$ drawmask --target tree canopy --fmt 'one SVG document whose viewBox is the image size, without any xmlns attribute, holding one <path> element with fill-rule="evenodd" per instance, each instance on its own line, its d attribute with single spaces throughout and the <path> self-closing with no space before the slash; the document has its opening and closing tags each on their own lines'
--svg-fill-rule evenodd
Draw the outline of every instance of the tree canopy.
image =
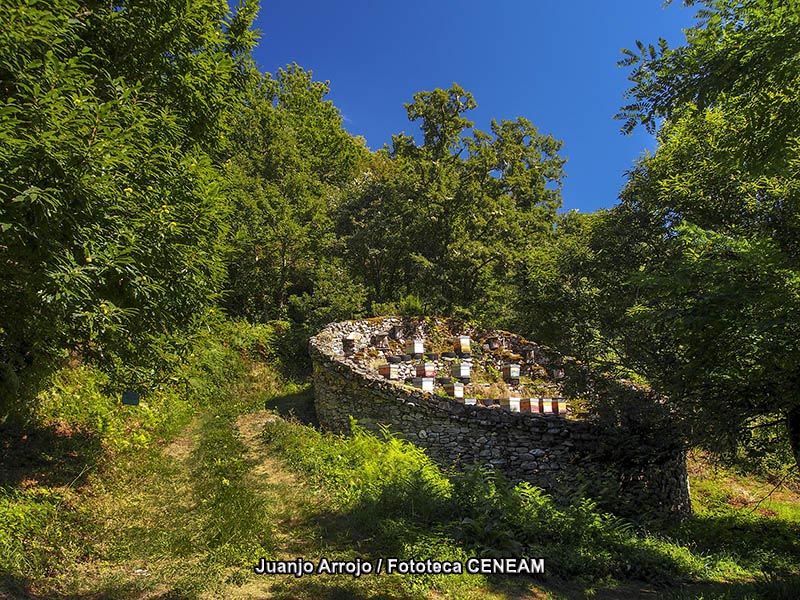
<svg viewBox="0 0 800 600">
<path fill-rule="evenodd" d="M 626 131 L 640 123 L 657 132 L 658 148 L 654 155 L 643 157 L 632 169 L 619 205 L 595 218 L 576 239 L 568 221 L 560 227 L 566 246 L 556 249 L 565 260 L 546 292 L 533 300 L 550 306 L 567 297 L 571 306 L 593 306 L 591 317 L 579 310 L 566 320 L 572 329 L 544 331 L 556 341 L 624 371 L 637 374 L 670 397 L 673 406 L 683 418 L 690 441 L 732 457 L 743 448 L 753 455 L 774 451 L 789 442 L 800 463 L 799 289 L 800 279 L 798 213 L 798 84 L 800 80 L 800 11 L 797 3 L 707 1 L 699 12 L 697 25 L 687 32 L 687 44 L 676 48 L 638 44 L 639 52 L 627 51 L 622 64 L 632 66 L 630 97 L 635 101 L 622 109 Z"/>
<path fill-rule="evenodd" d="M 406 107 L 410 121 L 418 121 L 423 141 L 419 145 L 412 135 L 395 134 L 392 145 L 380 151 L 355 185 L 340 217 L 340 234 L 345 238 L 348 259 L 358 266 L 374 303 L 395 302 L 408 295 L 422 298 L 427 309 L 483 318 L 507 319 L 517 271 L 523 266 L 528 249 L 550 230 L 553 217 L 561 204 L 560 189 L 564 160 L 557 154 L 562 144 L 551 136 L 540 134 L 527 118 L 491 122 L 491 134 L 475 129 L 465 114 L 477 105 L 472 95 L 455 84 L 448 90 L 420 91 Z"/>
<path fill-rule="evenodd" d="M 62 348 L 73 348 L 104 361 L 127 350 L 132 360 L 143 337 L 186 324 L 192 316 L 217 303 L 223 280 L 228 207 L 222 192 L 223 177 L 218 158 L 224 147 L 226 120 L 252 77 L 249 52 L 255 39 L 250 27 L 255 7 L 244 2 L 235 15 L 217 1 L 116 3 L 61 0 L 54 2 L 10 2 L 0 7 L 0 203 L 0 336 L 1 360 L 12 369 Z"/>
<path fill-rule="evenodd" d="M 345 129 L 340 111 L 327 99 L 330 86 L 296 64 L 268 75 L 257 71 L 250 56 L 259 34 L 252 28 L 258 2 L 241 1 L 235 11 L 219 0 L 157 1 L 17 0 L 0 5 L 0 361 L 0 390 L 15 399 L 20 376 L 38 362 L 71 359 L 96 362 L 110 370 L 165 359 L 173 351 L 157 340 L 180 337 L 214 313 L 255 321 L 278 320 L 303 336 L 329 320 L 400 311 L 446 314 L 516 330 L 623 376 L 646 383 L 668 397 L 689 441 L 727 456 L 777 454 L 791 447 L 800 463 L 800 114 L 800 6 L 796 0 L 686 0 L 700 11 L 682 46 L 638 43 L 620 62 L 630 69 L 631 87 L 619 115 L 626 132 L 640 125 L 657 134 L 658 150 L 633 164 L 618 205 L 592 214 L 559 213 L 565 161 L 560 142 L 525 118 L 493 121 L 484 132 L 469 119 L 477 100 L 461 86 L 417 92 L 405 108 L 416 135 L 396 134 L 389 145 L 374 152 Z"/>
</svg>

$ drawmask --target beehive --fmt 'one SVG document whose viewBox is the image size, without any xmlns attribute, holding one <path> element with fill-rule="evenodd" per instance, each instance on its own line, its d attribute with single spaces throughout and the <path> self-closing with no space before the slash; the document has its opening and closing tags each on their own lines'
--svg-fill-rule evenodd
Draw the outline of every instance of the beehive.
<svg viewBox="0 0 800 600">
<path fill-rule="evenodd" d="M 469 354 L 471 351 L 471 341 L 470 336 L 462 335 L 455 338 L 455 349 L 457 353 L 462 354 Z"/>
<path fill-rule="evenodd" d="M 512 412 L 520 412 L 520 398 L 516 397 L 510 397 L 508 398 L 504 398 L 500 400 L 500 404 L 503 408 Z"/>
<path fill-rule="evenodd" d="M 390 364 L 379 365 L 379 372 L 384 378 L 392 380 L 397 380 L 399 375 L 399 366 L 395 363 Z"/>
<path fill-rule="evenodd" d="M 471 377 L 471 364 L 467 362 L 463 362 L 459 363 L 453 363 L 452 368 L 452 373 L 453 377 L 464 380 L 469 380 Z"/>
<path fill-rule="evenodd" d="M 543 414 L 566 414 L 566 404 L 564 398 L 544 398 L 539 400 L 540 410 Z"/>
<path fill-rule="evenodd" d="M 356 332 L 352 332 L 342 338 L 342 346 L 344 354 L 348 355 L 354 353 L 357 344 L 360 340 L 360 335 Z"/>
<path fill-rule="evenodd" d="M 389 350 L 388 337 L 388 333 L 377 333 L 371 336 L 371 345 L 376 348 L 380 350 Z"/>
<path fill-rule="evenodd" d="M 506 382 L 511 383 L 515 385 L 519 383 L 520 377 L 520 364 L 508 363 L 502 366 L 503 377 Z"/>
<path fill-rule="evenodd" d="M 451 396 L 455 398 L 462 399 L 464 396 L 464 387 L 463 383 L 459 382 L 454 382 L 456 383 L 451 383 L 444 386 L 445 391 Z"/>
<path fill-rule="evenodd" d="M 424 353 L 424 340 L 420 339 L 414 339 L 406 342 L 406 353 L 411 355 L 417 358 L 421 358 Z"/>
<path fill-rule="evenodd" d="M 412 384 L 416 387 L 420 389 L 425 392 L 433 392 L 434 388 L 434 378 L 430 377 L 416 377 L 412 379 Z"/>
<path fill-rule="evenodd" d="M 431 362 L 426 362 L 416 366 L 415 370 L 417 377 L 431 377 L 431 378 L 435 376 L 435 364 Z"/>
</svg>

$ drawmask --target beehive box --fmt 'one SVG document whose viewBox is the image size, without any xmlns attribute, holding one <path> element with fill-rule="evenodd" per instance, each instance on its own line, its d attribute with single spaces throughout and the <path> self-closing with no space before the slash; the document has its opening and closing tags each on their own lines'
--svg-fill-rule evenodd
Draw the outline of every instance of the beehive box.
<svg viewBox="0 0 800 600">
<path fill-rule="evenodd" d="M 464 380 L 469 380 L 471 377 L 471 367 L 470 363 L 464 362 L 459 363 L 453 363 L 452 368 L 452 373 L 453 377 Z"/>
<path fill-rule="evenodd" d="M 342 338 L 342 346 L 344 354 L 348 355 L 354 353 L 356 348 L 357 343 L 360 341 L 361 336 L 357 332 L 352 332 Z"/>
<path fill-rule="evenodd" d="M 455 348 L 456 352 L 462 355 L 465 354 L 469 354 L 471 351 L 471 341 L 470 337 L 465 335 L 455 337 Z"/>
<path fill-rule="evenodd" d="M 446 393 L 455 398 L 459 399 L 463 399 L 464 395 L 464 384 L 460 382 L 454 382 L 456 383 L 451 383 L 444 386 Z"/>
<path fill-rule="evenodd" d="M 421 358 L 424 353 L 424 340 L 420 339 L 414 339 L 406 342 L 406 353 L 411 355 L 417 358 Z"/>
<path fill-rule="evenodd" d="M 425 392 L 433 392 L 434 388 L 434 378 L 430 377 L 414 377 L 412 381 L 413 386 L 419 388 Z"/>
<path fill-rule="evenodd" d="M 399 376 L 399 365 L 395 363 L 390 364 L 384 364 L 379 366 L 379 372 L 384 378 L 392 380 L 397 380 Z"/>
<path fill-rule="evenodd" d="M 416 366 L 415 370 L 417 377 L 434 377 L 436 369 L 435 364 L 431 362 L 426 362 Z"/>
<path fill-rule="evenodd" d="M 567 413 L 566 403 L 564 398 L 543 398 L 539 400 L 540 412 L 544 414 L 553 414 L 558 415 Z"/>
<path fill-rule="evenodd" d="M 506 382 L 516 385 L 519 383 L 520 377 L 520 364 L 508 363 L 502 366 L 502 371 L 503 377 Z"/>
<path fill-rule="evenodd" d="M 508 398 L 504 398 L 500 400 L 500 404 L 503 408 L 512 412 L 520 412 L 520 398 L 516 397 L 510 397 Z"/>
<path fill-rule="evenodd" d="M 376 333 L 371 336 L 371 345 L 376 348 L 380 350 L 389 350 L 388 333 Z"/>
<path fill-rule="evenodd" d="M 496 336 L 487 337 L 485 341 L 488 346 L 490 350 L 496 350 L 500 348 L 502 344 L 500 338 Z"/>
</svg>

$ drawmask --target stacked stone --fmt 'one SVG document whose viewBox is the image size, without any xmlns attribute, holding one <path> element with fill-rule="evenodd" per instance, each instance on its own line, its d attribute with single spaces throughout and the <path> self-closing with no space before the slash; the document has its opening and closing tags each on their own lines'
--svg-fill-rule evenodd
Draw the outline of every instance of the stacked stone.
<svg viewBox="0 0 800 600">
<path fill-rule="evenodd" d="M 351 415 L 364 428 L 375 431 L 388 423 L 391 431 L 425 448 L 433 458 L 444 465 L 478 463 L 501 469 L 515 481 L 525 480 L 556 493 L 569 493 L 581 489 L 602 499 L 606 493 L 621 514 L 647 513 L 661 516 L 687 516 L 690 512 L 685 456 L 679 449 L 671 453 L 645 447 L 615 448 L 613 463 L 601 449 L 604 445 L 603 433 L 589 420 L 566 419 L 546 414 L 528 414 L 485 408 L 480 402 L 473 406 L 386 380 L 365 364 L 365 356 L 380 361 L 386 358 L 386 351 L 368 347 L 372 335 L 386 333 L 391 327 L 401 327 L 413 333 L 415 325 L 397 318 L 337 323 L 328 326 L 310 341 L 310 347 L 314 368 L 314 387 L 317 413 L 321 426 L 337 432 L 349 432 Z M 345 355 L 341 339 L 357 331 L 363 345 L 351 355 Z M 505 339 L 506 345 L 522 347 L 527 342 L 510 334 Z M 437 372 L 448 368 L 450 362 L 440 358 L 433 361 Z M 419 361 L 410 361 L 399 365 L 408 376 Z M 559 369 L 561 359 L 551 353 L 544 358 Z M 626 392 L 634 395 L 641 392 L 628 385 Z M 469 332 L 474 340 L 483 332 Z"/>
</svg>

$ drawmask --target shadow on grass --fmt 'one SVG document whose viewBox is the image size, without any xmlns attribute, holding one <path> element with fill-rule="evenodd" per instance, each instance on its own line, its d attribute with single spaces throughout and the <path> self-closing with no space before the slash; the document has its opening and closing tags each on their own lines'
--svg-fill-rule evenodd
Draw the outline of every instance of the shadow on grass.
<svg viewBox="0 0 800 600">
<path fill-rule="evenodd" d="M 722 515 L 696 515 L 670 533 L 679 543 L 691 544 L 698 552 L 728 555 L 733 556 L 737 563 L 749 569 L 762 570 L 766 572 L 788 572 L 800 570 L 800 523 L 792 522 L 781 519 L 757 516 L 734 514 Z M 800 599 L 800 587 L 796 597 Z"/>
<path fill-rule="evenodd" d="M 184 600 L 186 595 L 174 590 L 155 594 L 146 590 L 145 586 L 132 583 L 123 583 L 105 586 L 101 589 L 86 593 L 66 594 L 57 593 L 50 589 L 41 593 L 34 588 L 28 579 L 8 574 L 0 573 L 0 600 L 134 600 L 141 597 L 145 597 L 149 600 Z"/>
<path fill-rule="evenodd" d="M 100 441 L 97 437 L 79 430 L 67 430 L 54 427 L 39 428 L 10 425 L 0 425 L 0 484 L 11 486 L 41 486 L 56 487 L 74 484 L 96 461 L 102 452 Z"/>
<path fill-rule="evenodd" d="M 290 394 L 276 396 L 265 401 L 265 408 L 269 410 L 273 410 L 279 413 L 283 417 L 298 421 L 302 424 L 318 428 L 319 424 L 315 410 L 313 388 L 310 387 L 302 391 Z"/>
</svg>

